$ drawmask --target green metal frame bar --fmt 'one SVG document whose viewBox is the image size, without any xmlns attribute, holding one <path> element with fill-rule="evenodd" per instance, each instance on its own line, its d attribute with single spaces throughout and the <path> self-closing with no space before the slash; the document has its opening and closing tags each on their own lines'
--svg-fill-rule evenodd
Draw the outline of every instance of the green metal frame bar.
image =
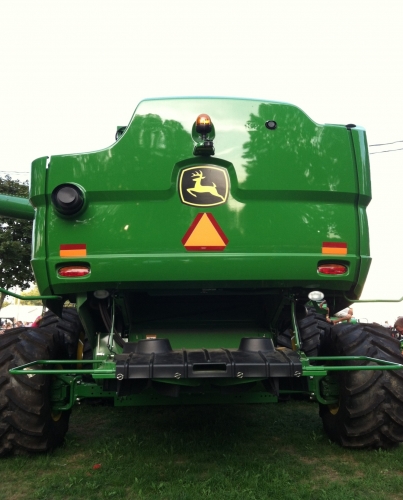
<svg viewBox="0 0 403 500">
<path fill-rule="evenodd" d="M 330 372 L 353 371 L 361 371 L 392 370 L 403 369 L 403 364 L 382 360 L 365 356 L 332 356 L 328 357 L 322 356 L 314 357 L 307 358 L 308 363 L 303 364 L 302 376 L 326 376 Z M 377 366 L 371 365 L 338 365 L 334 366 L 324 365 L 320 365 L 314 366 L 309 363 L 311 361 L 325 361 L 323 362 L 332 361 L 361 361 L 378 363 Z"/>
<path fill-rule="evenodd" d="M 65 411 L 69 410 L 73 407 L 76 397 L 77 397 L 75 388 L 77 383 L 80 381 L 80 377 L 68 377 L 63 375 L 58 377 L 58 379 L 65 383 L 70 389 L 68 403 L 63 405 L 58 404 L 57 402 L 52 405 L 52 410 L 57 411 Z"/>
<path fill-rule="evenodd" d="M 13 368 L 9 370 L 10 374 L 15 375 L 40 374 L 47 375 L 56 375 L 54 376 L 65 375 L 87 374 L 96 375 L 115 375 L 115 369 L 109 368 L 87 369 L 68 369 L 64 368 L 58 369 L 32 369 L 29 367 L 36 365 L 61 365 L 70 364 L 74 365 L 81 364 L 101 364 L 105 363 L 105 359 L 100 360 L 38 360 Z"/>
<path fill-rule="evenodd" d="M 386 370 L 403 369 L 403 364 L 387 361 L 365 356 L 320 356 L 316 357 L 307 358 L 303 362 L 303 367 L 302 376 L 310 376 L 314 375 L 319 376 L 325 375 L 331 371 L 348 371 L 371 370 Z M 69 375 L 90 374 L 98 378 L 102 375 L 114 376 L 115 372 L 115 368 L 79 369 L 68 369 L 64 368 L 58 369 L 31 369 L 30 367 L 36 365 L 61 365 L 70 364 L 74 365 L 81 364 L 102 364 L 106 363 L 115 365 L 109 360 L 101 359 L 103 360 L 41 360 L 35 361 L 10 369 L 10 374 L 15 375 L 40 374 L 47 375 Z M 377 363 L 377 366 L 371 365 L 353 365 L 339 365 L 333 366 L 325 365 L 311 366 L 309 361 L 322 361 L 327 362 L 336 361 L 364 361 Z"/>
<path fill-rule="evenodd" d="M 401 369 L 403 368 L 403 364 L 393 362 L 365 356 L 332 356 L 330 357 L 321 356 L 317 357 L 310 357 L 309 360 L 312 361 L 326 361 L 330 359 L 333 361 L 368 361 L 376 363 L 381 366 L 367 366 L 357 365 L 353 366 L 349 365 L 335 366 L 325 366 L 326 370 L 333 371 L 343 371 L 366 370 L 382 370 Z M 315 366 L 311 368 L 316 368 Z"/>
<path fill-rule="evenodd" d="M 109 358 L 99 360 L 38 360 L 17 367 L 10 370 L 11 375 L 19 375 L 38 374 L 54 376 L 69 389 L 62 393 L 60 386 L 54 385 L 54 396 L 52 408 L 56 411 L 66 411 L 71 409 L 76 401 L 81 398 L 104 397 L 114 398 L 116 406 L 139 406 L 153 404 L 173 404 L 169 397 L 165 403 L 165 398 L 159 396 L 143 395 L 136 395 L 132 397 L 119 397 L 112 391 L 104 391 L 100 384 L 82 382 L 81 375 L 90 374 L 96 379 L 101 379 L 115 378 L 115 365 Z M 322 379 L 332 372 L 367 370 L 388 370 L 403 369 L 403 364 L 391 362 L 365 356 L 337 356 L 329 357 L 322 356 L 302 359 L 303 365 L 302 376 L 308 378 L 308 394 L 322 404 L 332 404 L 337 402 L 337 397 L 322 398 L 320 384 Z M 64 365 L 70 365 L 85 364 L 112 365 L 112 367 L 91 369 L 74 368 L 42 369 L 32 369 L 36 365 Z M 343 361 L 359 361 L 376 363 L 376 365 L 356 365 L 330 366 L 326 365 L 316 366 L 311 366 L 310 361 L 338 362 Z M 243 396 L 244 402 L 277 402 L 277 397 L 259 391 L 259 395 Z M 219 380 L 221 386 L 252 382 L 259 382 L 263 379 L 252 378 L 254 379 L 233 380 Z M 212 393 L 206 402 L 225 402 L 216 394 Z M 183 380 L 181 385 L 200 385 L 202 380 Z M 175 381 L 157 379 L 161 382 L 177 384 L 181 382 Z M 228 403 L 233 401 L 233 397 L 229 398 L 224 398 Z M 235 398 L 234 402 L 241 402 Z M 303 394 L 305 391 L 296 391 Z M 294 391 L 284 391 L 290 393 Z"/>
<path fill-rule="evenodd" d="M 326 405 L 332 404 L 336 404 L 339 400 L 339 395 L 332 397 L 328 398 L 322 397 L 321 389 L 320 384 L 324 377 L 320 377 L 310 376 L 309 381 L 308 387 L 309 385 L 310 396 L 312 400 L 315 400 L 320 403 Z"/>
<path fill-rule="evenodd" d="M 212 404 L 216 405 L 239 404 L 261 404 L 274 403 L 278 402 L 278 398 L 270 393 L 261 391 L 259 392 L 252 392 L 242 393 L 234 395 L 218 393 L 211 393 L 199 394 L 193 398 L 176 398 L 148 393 L 143 393 L 136 395 L 119 397 L 115 395 L 114 404 L 116 407 L 127 406 L 158 406 L 163 405 L 174 406 L 178 406 L 186 404 L 197 405 L 201 405 Z"/>
<path fill-rule="evenodd" d="M 294 298 L 292 298 L 291 301 L 291 318 L 294 335 L 293 339 L 295 344 L 296 350 L 300 352 L 301 348 L 301 343 L 299 330 L 296 315 L 296 303 Z"/>
<path fill-rule="evenodd" d="M 2 288 L 0 288 L 0 292 L 18 299 L 23 300 L 51 300 L 53 299 L 62 300 L 62 296 L 55 295 L 45 296 L 40 295 L 38 296 L 24 296 L 14 293 Z"/>
</svg>

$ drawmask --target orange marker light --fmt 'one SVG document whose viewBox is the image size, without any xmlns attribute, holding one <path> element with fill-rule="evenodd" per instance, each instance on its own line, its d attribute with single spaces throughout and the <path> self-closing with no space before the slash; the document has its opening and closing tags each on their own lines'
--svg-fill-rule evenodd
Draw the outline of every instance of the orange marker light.
<svg viewBox="0 0 403 500">
<path fill-rule="evenodd" d="M 61 244 L 59 253 L 60 257 L 83 257 L 87 255 L 87 251 L 86 244 Z"/>
<path fill-rule="evenodd" d="M 323 242 L 322 247 L 322 253 L 325 254 L 332 254 L 345 255 L 348 253 L 347 250 L 347 243 L 343 242 Z"/>
<path fill-rule="evenodd" d="M 212 124 L 211 119 L 208 114 L 201 114 L 197 117 L 196 122 L 196 130 L 199 134 L 204 135 L 208 134 L 211 130 L 212 129 L 211 124 Z"/>
</svg>

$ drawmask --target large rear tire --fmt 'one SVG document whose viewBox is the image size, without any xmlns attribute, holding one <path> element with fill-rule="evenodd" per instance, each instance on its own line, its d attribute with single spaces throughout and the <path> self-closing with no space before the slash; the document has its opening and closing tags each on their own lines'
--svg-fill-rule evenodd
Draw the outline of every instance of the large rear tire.
<svg viewBox="0 0 403 500">
<path fill-rule="evenodd" d="M 80 339 L 84 342 L 83 328 L 76 309 L 72 307 L 65 307 L 62 311 L 62 318 L 59 317 L 50 311 L 46 312 L 39 324 L 40 329 L 52 330 L 56 344 L 59 346 L 59 351 L 60 359 L 77 359 L 78 346 Z"/>
<path fill-rule="evenodd" d="M 322 330 L 319 328 L 318 319 L 313 311 L 308 311 L 307 315 L 298 321 L 298 326 L 301 338 L 301 350 L 308 356 L 317 356 L 319 352 Z M 277 336 L 277 345 L 280 346 L 292 349 L 294 348 L 292 341 L 293 332 L 291 328 L 289 328 Z"/>
<path fill-rule="evenodd" d="M 320 415 L 323 421 L 325 431 L 331 439 L 344 447 L 353 448 L 360 448 L 389 449 L 403 441 L 403 370 L 385 370 L 381 371 L 367 370 L 368 371 L 341 371 L 335 376 L 338 380 L 340 393 L 338 405 L 320 405 Z M 330 335 L 326 337 L 321 350 L 323 355 L 353 356 L 366 356 L 399 363 L 403 362 L 399 342 L 391 336 L 388 330 L 378 325 L 370 324 L 347 324 L 338 325 L 332 328 Z M 375 365 L 374 362 L 346 362 L 346 364 L 357 365 Z"/>
<path fill-rule="evenodd" d="M 0 336 L 0 455 L 50 451 L 63 443 L 68 427 L 70 411 L 64 411 L 57 414 L 52 414 L 51 401 L 51 391 L 52 377 L 48 375 L 26 375 L 10 376 L 9 369 L 32 361 L 52 359 L 77 359 L 77 354 L 81 352 L 80 360 L 86 356 L 85 346 L 89 346 L 83 336 L 83 329 L 76 310 L 72 308 L 63 308 L 61 319 L 49 310 L 41 320 L 39 328 L 17 328 Z M 84 352 L 78 348 L 80 340 L 84 343 Z"/>
<path fill-rule="evenodd" d="M 59 359 L 61 349 L 54 340 L 54 331 L 35 328 L 17 328 L 0 335 L 0 457 L 8 454 L 15 455 L 48 451 L 62 444 L 67 431 L 70 412 L 62 412 L 56 415 L 52 413 L 51 400 L 51 377 L 37 374 L 13 376 L 9 374 L 9 369 L 35 360 Z"/>
</svg>

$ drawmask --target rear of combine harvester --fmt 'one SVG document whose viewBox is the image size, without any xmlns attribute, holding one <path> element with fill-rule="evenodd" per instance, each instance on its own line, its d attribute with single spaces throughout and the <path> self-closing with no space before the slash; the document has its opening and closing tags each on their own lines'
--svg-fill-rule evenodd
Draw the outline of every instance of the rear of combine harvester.
<svg viewBox="0 0 403 500">
<path fill-rule="evenodd" d="M 371 198 L 368 153 L 364 129 L 351 125 L 317 125 L 297 107 L 287 104 L 244 99 L 190 98 L 149 100 L 141 102 L 128 126 L 119 128 L 114 145 L 97 152 L 39 158 L 33 162 L 30 199 L 35 214 L 25 205 L 24 217 L 34 217 L 33 266 L 39 289 L 51 313 L 46 316 L 39 330 L 17 331 L 12 338 L 12 373 L 19 381 L 28 374 L 42 381 L 43 392 L 48 393 L 49 434 L 41 437 L 44 450 L 59 443 L 67 428 L 68 412 L 77 398 L 109 397 L 118 405 L 187 404 L 276 401 L 280 397 L 301 394 L 319 401 L 326 431 L 330 434 L 335 420 L 342 429 L 340 379 L 369 369 L 370 376 L 382 369 L 382 386 L 375 389 L 382 392 L 401 368 L 399 347 L 385 338 L 378 351 L 369 345 L 385 332 L 369 333 L 362 326 L 330 328 L 307 294 L 320 290 L 334 313 L 360 296 L 370 264 L 366 208 Z M 367 421 L 356 431 L 341 431 L 330 437 L 348 446 L 388 446 L 400 441 L 400 426 L 391 435 L 379 429 L 360 439 Z M 365 344 L 359 352 L 339 348 L 339 335 L 361 338 L 364 331 Z M 17 216 L 24 202 L 3 200 L 2 212 Z M 85 359 L 78 366 L 76 353 L 80 335 L 85 339 Z M 36 345 L 41 334 L 44 346 L 30 360 L 25 345 Z M 73 310 L 61 309 L 67 299 L 76 304 L 79 320 Z M 30 446 L 6 443 L 4 451 Z M 340 355 L 350 365 L 340 367 Z"/>
<path fill-rule="evenodd" d="M 344 292 L 353 299 L 359 296 L 369 268 L 368 230 L 365 209 L 370 200 L 370 179 L 365 133 L 362 128 L 315 124 L 298 108 L 285 104 L 233 99 L 168 99 L 144 101 L 138 107 L 128 127 L 112 147 L 94 153 L 56 156 L 38 159 L 33 163 L 31 202 L 36 209 L 34 254 L 32 263 L 41 293 L 77 297 L 97 290 L 142 292 L 169 290 L 179 293 L 189 290 L 276 290 L 297 293 L 319 288 L 339 302 Z M 89 274 L 79 279 L 61 275 L 61 268 L 78 265 L 88 268 Z M 318 272 L 319 266 L 330 262 L 345 265 L 346 269 L 342 275 L 331 275 Z M 200 113 L 208 113 L 213 121 L 209 133 L 197 132 L 195 122 Z"/>
</svg>

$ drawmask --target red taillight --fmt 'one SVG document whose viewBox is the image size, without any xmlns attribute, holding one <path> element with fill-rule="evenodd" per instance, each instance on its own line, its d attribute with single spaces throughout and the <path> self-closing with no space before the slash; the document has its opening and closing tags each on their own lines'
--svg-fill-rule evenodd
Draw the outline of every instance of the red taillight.
<svg viewBox="0 0 403 500">
<path fill-rule="evenodd" d="M 90 268 L 85 266 L 69 266 L 61 268 L 58 271 L 59 276 L 66 277 L 82 277 L 86 276 L 90 274 Z"/>
<path fill-rule="evenodd" d="M 338 275 L 347 273 L 348 269 L 347 266 L 339 264 L 322 264 L 317 267 L 319 274 L 334 275 Z"/>
</svg>

